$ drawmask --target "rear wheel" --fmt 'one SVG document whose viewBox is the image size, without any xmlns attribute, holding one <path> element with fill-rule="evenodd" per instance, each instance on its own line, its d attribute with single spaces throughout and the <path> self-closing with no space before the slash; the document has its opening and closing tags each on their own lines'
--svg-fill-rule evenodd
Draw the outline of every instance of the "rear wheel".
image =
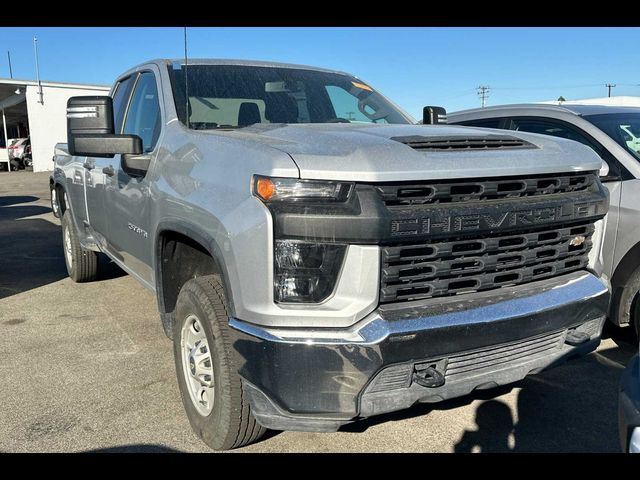
<svg viewBox="0 0 640 480">
<path fill-rule="evenodd" d="M 177 300 L 173 334 L 174 352 L 179 389 L 187 416 L 194 431 L 207 445 L 216 450 L 232 449 L 254 442 L 266 432 L 265 428 L 258 424 L 251 412 L 249 404 L 243 396 L 241 380 L 238 372 L 239 358 L 232 346 L 232 331 L 228 324 L 228 316 L 225 305 L 224 291 L 217 274 L 189 280 L 181 289 Z"/>
<path fill-rule="evenodd" d="M 88 282 L 94 280 L 97 275 L 98 260 L 97 253 L 93 251 L 85 249 L 80 245 L 73 220 L 71 216 L 71 212 L 68 208 L 62 216 L 63 249 L 64 251 L 65 262 L 69 276 L 74 282 Z"/>
</svg>

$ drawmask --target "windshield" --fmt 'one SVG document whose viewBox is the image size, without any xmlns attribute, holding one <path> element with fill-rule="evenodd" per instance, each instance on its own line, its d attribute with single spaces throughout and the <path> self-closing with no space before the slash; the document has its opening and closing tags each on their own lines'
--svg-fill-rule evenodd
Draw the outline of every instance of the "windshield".
<svg viewBox="0 0 640 480">
<path fill-rule="evenodd" d="M 193 129 L 240 128 L 259 123 L 376 123 L 407 124 L 412 122 L 401 111 L 369 86 L 356 78 L 347 75 L 302 69 L 236 65 L 188 65 L 188 107 L 185 98 L 185 74 L 183 65 L 172 64 L 168 67 L 179 121 Z M 185 114 L 188 109 L 188 122 Z"/>
<path fill-rule="evenodd" d="M 638 113 L 608 114 L 591 115 L 583 117 L 591 122 L 608 135 L 619 144 L 626 149 L 640 161 L 640 112 Z"/>
</svg>

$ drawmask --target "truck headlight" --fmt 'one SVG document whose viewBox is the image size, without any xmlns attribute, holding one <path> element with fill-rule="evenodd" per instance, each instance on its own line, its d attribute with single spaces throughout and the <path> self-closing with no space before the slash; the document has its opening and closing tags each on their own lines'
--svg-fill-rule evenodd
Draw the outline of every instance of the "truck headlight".
<svg viewBox="0 0 640 480">
<path fill-rule="evenodd" d="M 266 203 L 283 202 L 344 202 L 348 199 L 354 183 L 344 182 L 307 180 L 303 180 L 292 178 L 277 178 L 254 175 L 253 179 L 252 190 L 253 194 Z"/>
<path fill-rule="evenodd" d="M 334 289 L 346 250 L 346 245 L 339 244 L 316 243 L 288 240 L 276 240 L 275 247 L 274 298 L 277 303 L 318 303 L 330 296 Z"/>
</svg>

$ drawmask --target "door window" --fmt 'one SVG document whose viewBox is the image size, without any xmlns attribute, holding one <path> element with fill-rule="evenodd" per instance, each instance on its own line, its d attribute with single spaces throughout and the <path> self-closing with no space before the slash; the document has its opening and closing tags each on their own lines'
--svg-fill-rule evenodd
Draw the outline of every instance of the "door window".
<svg viewBox="0 0 640 480">
<path fill-rule="evenodd" d="M 124 133 L 129 134 L 138 135 L 142 140 L 144 152 L 151 152 L 154 148 L 156 144 L 160 133 L 161 125 L 161 118 L 157 87 L 154 74 L 150 72 L 143 72 L 138 78 L 128 111 L 124 127 Z"/>
<path fill-rule="evenodd" d="M 621 176 L 619 164 L 611 154 L 599 143 L 595 140 L 591 138 L 579 128 L 568 125 L 563 122 L 537 118 L 511 118 L 513 130 L 549 135 L 572 140 L 588 146 L 598 154 L 602 160 L 606 162 L 609 168 L 609 174 L 605 177 L 601 177 L 601 181 L 612 181 L 617 179 Z"/>
<path fill-rule="evenodd" d="M 601 148 L 588 139 L 585 135 L 576 129 L 571 128 L 560 123 L 551 121 L 536 119 L 517 119 L 512 119 L 513 123 L 513 130 L 542 134 L 573 140 L 588 146 L 602 156 Z"/>
<path fill-rule="evenodd" d="M 492 118 L 490 119 L 468 120 L 467 121 L 455 122 L 461 125 L 474 127 L 489 128 L 493 128 L 497 129 L 500 128 L 502 118 Z"/>
<path fill-rule="evenodd" d="M 121 133 L 125 113 L 129 97 L 130 97 L 134 76 L 130 76 L 120 81 L 117 85 L 113 95 L 114 132 L 117 134 Z"/>
</svg>

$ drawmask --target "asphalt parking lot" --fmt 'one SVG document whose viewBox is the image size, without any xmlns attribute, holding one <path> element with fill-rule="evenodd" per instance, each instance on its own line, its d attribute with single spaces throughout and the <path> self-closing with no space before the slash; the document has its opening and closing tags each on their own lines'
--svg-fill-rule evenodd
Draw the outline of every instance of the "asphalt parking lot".
<svg viewBox="0 0 640 480">
<path fill-rule="evenodd" d="M 210 451 L 191 431 L 181 403 L 175 377 L 171 343 L 162 332 L 153 294 L 102 257 L 98 282 L 76 285 L 67 276 L 62 252 L 60 228 L 49 207 L 48 173 L 0 172 L 0 452 L 149 451 Z M 443 452 L 466 451 L 576 452 L 619 452 L 617 425 L 617 384 L 623 368 L 636 350 L 629 332 L 613 330 L 595 353 L 513 385 L 434 405 L 419 405 L 407 411 L 366 420 L 330 434 L 292 432 L 272 433 L 258 443 L 239 450 L 249 452 Z"/>
</svg>

